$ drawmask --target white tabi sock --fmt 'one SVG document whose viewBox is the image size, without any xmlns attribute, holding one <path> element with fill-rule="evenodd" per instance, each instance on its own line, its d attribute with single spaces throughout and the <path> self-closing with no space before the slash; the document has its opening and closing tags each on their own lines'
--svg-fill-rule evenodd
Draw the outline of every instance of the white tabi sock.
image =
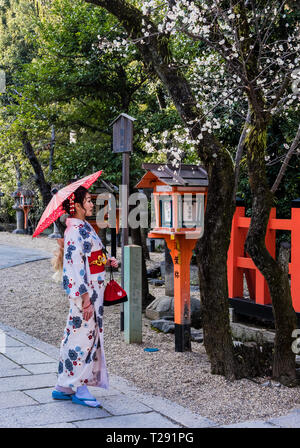
<svg viewBox="0 0 300 448">
<path fill-rule="evenodd" d="M 85 401 L 85 403 L 92 407 L 96 407 L 100 405 L 100 404 L 97 400 L 93 401 L 89 401 L 93 399 L 95 398 L 90 394 L 90 393 L 86 385 L 78 387 L 77 388 L 76 393 L 76 397 L 84 401 Z M 85 399 L 88 400 L 88 401 L 83 400 Z"/>
</svg>

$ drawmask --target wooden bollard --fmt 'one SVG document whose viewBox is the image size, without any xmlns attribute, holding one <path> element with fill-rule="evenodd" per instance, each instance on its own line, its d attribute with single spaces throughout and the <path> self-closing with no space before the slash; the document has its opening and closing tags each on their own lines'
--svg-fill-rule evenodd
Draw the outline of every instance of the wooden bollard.
<svg viewBox="0 0 300 448">
<path fill-rule="evenodd" d="M 124 340 L 128 343 L 142 343 L 142 250 L 141 246 L 133 245 L 128 245 L 124 247 L 124 288 L 128 297 L 128 301 L 124 303 Z"/>
</svg>

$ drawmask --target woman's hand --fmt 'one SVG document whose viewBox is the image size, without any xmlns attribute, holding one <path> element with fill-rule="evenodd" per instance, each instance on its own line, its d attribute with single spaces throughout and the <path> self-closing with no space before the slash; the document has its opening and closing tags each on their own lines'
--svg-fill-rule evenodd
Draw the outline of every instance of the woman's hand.
<svg viewBox="0 0 300 448">
<path fill-rule="evenodd" d="M 115 268 L 119 267 L 118 266 L 118 262 L 115 257 L 110 257 L 112 258 L 108 258 L 107 262 L 107 266 L 111 266 Z"/>
<path fill-rule="evenodd" d="M 82 311 L 84 320 L 88 321 L 93 315 L 94 313 L 94 308 L 90 300 L 88 293 L 85 293 L 82 297 Z"/>
<path fill-rule="evenodd" d="M 93 316 L 94 312 L 94 308 L 92 304 L 91 303 L 88 305 L 85 306 L 87 307 L 83 307 L 82 312 L 83 312 L 83 316 L 84 320 L 88 321 Z"/>
</svg>

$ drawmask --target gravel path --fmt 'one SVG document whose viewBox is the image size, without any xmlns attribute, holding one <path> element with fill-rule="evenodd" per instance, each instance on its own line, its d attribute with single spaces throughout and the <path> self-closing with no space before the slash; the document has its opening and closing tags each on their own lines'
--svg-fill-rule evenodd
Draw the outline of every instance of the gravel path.
<svg viewBox="0 0 300 448">
<path fill-rule="evenodd" d="M 290 389 L 286 387 L 267 387 L 261 385 L 267 378 L 255 379 L 258 383 L 245 379 L 230 383 L 220 376 L 210 374 L 210 365 L 203 344 L 192 342 L 192 352 L 178 353 L 174 351 L 174 335 L 160 333 L 151 329 L 149 320 L 143 316 L 143 344 L 126 344 L 119 329 L 120 306 L 105 307 L 104 328 L 105 349 L 109 372 L 123 377 L 133 382 L 144 391 L 167 398 L 221 424 L 228 424 L 253 419 L 265 419 L 286 414 L 290 410 L 300 405 L 300 396 L 299 389 Z M 48 343 L 59 346 L 68 314 L 68 301 L 60 285 L 53 281 L 50 260 L 42 260 L 0 270 L 0 305 L 2 310 L 0 321 L 17 328 Z M 26 235 L 16 235 L 0 231 L 0 244 L 39 249 L 53 253 L 57 242 L 43 237 L 34 239 Z M 164 254 L 152 254 L 149 266 L 159 262 Z M 151 293 L 155 296 L 163 293 L 163 288 L 151 288 Z M 159 347 L 159 352 L 144 352 L 145 347 Z"/>
</svg>

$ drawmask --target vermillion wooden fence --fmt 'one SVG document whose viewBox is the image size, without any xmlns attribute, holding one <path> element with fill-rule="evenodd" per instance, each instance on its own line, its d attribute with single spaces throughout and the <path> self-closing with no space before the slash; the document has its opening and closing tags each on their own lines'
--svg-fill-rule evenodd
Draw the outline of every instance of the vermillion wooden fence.
<svg viewBox="0 0 300 448">
<path fill-rule="evenodd" d="M 243 277 L 245 276 L 251 301 L 256 304 L 267 305 L 271 303 L 271 300 L 268 286 L 263 276 L 254 264 L 252 260 L 244 250 L 244 245 L 250 223 L 250 218 L 245 217 L 245 206 L 237 206 L 232 223 L 231 240 L 227 260 L 228 278 L 229 298 L 243 298 L 244 292 Z M 271 209 L 265 240 L 267 249 L 273 258 L 275 258 L 276 244 L 276 230 L 286 230 L 291 231 L 291 261 L 289 264 L 289 272 L 291 280 L 291 293 L 294 310 L 300 314 L 300 199 L 292 201 L 291 219 L 276 219 L 276 208 Z"/>
</svg>

